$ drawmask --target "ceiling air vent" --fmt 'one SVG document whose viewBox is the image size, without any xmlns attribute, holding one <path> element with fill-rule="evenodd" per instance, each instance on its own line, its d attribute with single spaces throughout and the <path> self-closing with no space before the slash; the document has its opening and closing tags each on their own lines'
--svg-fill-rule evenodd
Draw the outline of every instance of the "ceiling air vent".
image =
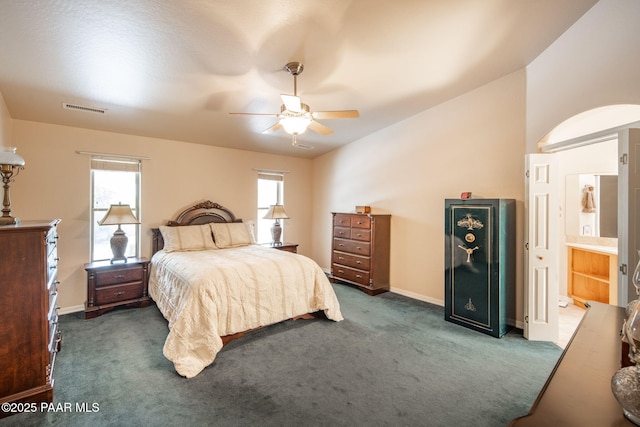
<svg viewBox="0 0 640 427">
<path fill-rule="evenodd" d="M 107 110 L 107 109 L 98 108 L 86 106 L 76 105 L 78 104 L 64 103 L 63 101 L 63 108 L 72 110 L 89 112 L 92 113 L 104 114 Z"/>
<path fill-rule="evenodd" d="M 307 150 L 311 150 L 315 148 L 312 146 L 298 143 L 298 144 L 295 145 L 295 147 L 300 149 Z"/>
</svg>

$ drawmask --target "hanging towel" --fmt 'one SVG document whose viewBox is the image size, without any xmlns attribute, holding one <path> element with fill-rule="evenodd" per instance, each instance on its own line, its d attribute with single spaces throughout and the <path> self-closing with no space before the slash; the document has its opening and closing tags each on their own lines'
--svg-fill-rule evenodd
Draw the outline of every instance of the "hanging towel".
<svg viewBox="0 0 640 427">
<path fill-rule="evenodd" d="M 596 205 L 594 195 L 594 187 L 589 185 L 585 185 L 583 189 L 583 193 L 581 202 L 582 208 L 582 212 L 587 213 L 592 213 L 596 212 Z"/>
</svg>

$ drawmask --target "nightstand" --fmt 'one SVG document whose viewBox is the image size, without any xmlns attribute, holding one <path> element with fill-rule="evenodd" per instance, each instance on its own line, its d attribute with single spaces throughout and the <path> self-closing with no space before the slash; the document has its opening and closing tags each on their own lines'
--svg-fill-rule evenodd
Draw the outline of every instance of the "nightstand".
<svg viewBox="0 0 640 427">
<path fill-rule="evenodd" d="M 270 243 L 262 244 L 262 246 L 268 247 L 276 249 L 294 253 L 297 253 L 297 250 L 298 244 L 295 243 L 285 242 L 279 245 L 275 245 Z"/>
<path fill-rule="evenodd" d="M 110 261 L 102 261 L 85 264 L 84 268 L 87 272 L 87 300 L 85 304 L 85 319 L 91 319 L 117 307 L 147 307 L 152 303 L 148 293 L 148 270 L 149 260 L 145 258 L 131 258 L 126 262 L 110 263 Z"/>
</svg>

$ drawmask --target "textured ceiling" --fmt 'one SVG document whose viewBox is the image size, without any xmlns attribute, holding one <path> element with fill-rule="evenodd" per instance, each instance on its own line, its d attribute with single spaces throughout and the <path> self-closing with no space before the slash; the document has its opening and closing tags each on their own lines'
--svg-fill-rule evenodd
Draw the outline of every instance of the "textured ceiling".
<svg viewBox="0 0 640 427">
<path fill-rule="evenodd" d="M 0 89 L 12 118 L 311 158 L 355 140 L 526 66 L 595 4 L 596 0 L 277 0 L 176 1 L 126 0 L 0 1 Z M 298 96 L 314 110 L 359 109 L 361 118 L 321 121 L 336 132 L 327 137 L 308 131 L 297 138 L 299 143 L 312 149 L 292 147 L 288 134 L 262 135 L 276 118 L 233 116 L 228 112 L 278 113 L 281 105 L 280 94 L 293 94 L 293 78 L 281 68 L 289 61 L 301 61 L 306 69 L 298 78 Z M 63 103 L 106 109 L 104 114 L 62 108 Z"/>
</svg>

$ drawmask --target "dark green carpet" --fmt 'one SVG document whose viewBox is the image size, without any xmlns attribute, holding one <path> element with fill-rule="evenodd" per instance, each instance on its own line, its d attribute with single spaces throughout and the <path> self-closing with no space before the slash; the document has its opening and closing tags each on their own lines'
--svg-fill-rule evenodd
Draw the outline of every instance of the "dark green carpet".
<svg viewBox="0 0 640 427">
<path fill-rule="evenodd" d="M 84 320 L 82 313 L 61 316 L 63 347 L 55 366 L 54 403 L 71 406 L 71 411 L 15 415 L 0 421 L 0 426 L 19 425 L 99 426 L 103 425 L 134 426 L 195 425 L 236 426 L 240 425 L 313 426 L 403 425 L 408 426 L 504 426 L 513 418 L 527 413 L 561 353 L 555 344 L 526 341 L 517 329 L 499 340 L 444 321 L 443 308 L 390 293 L 372 297 L 350 287 L 334 285 L 345 320 L 338 323 L 322 319 L 289 321 L 260 330 L 233 342 L 222 350 L 214 363 L 193 379 L 185 379 L 176 374 L 171 363 L 162 356 L 162 347 L 168 330 L 166 322 L 155 307 L 114 311 L 92 320 Z M 78 414 L 76 406 L 84 401 L 90 409 L 95 402 L 97 412 Z"/>
</svg>

